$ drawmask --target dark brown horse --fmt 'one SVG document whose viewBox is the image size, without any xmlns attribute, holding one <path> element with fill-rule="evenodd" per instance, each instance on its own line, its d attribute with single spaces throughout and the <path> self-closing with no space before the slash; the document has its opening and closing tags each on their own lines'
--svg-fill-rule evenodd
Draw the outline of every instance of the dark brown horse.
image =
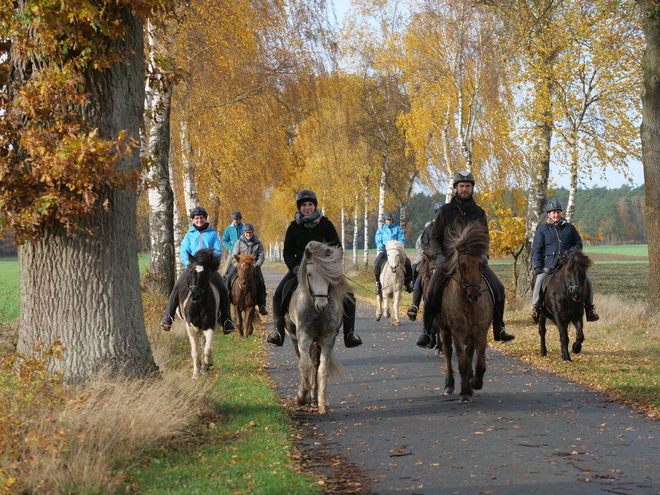
<svg viewBox="0 0 660 495">
<path fill-rule="evenodd" d="M 237 262 L 237 274 L 230 288 L 230 294 L 231 302 L 234 308 L 234 317 L 239 334 L 246 338 L 253 333 L 253 324 L 255 313 L 255 307 L 257 303 L 257 285 L 255 269 L 255 263 L 256 259 L 255 255 L 249 254 L 240 254 L 234 256 Z"/>
<path fill-rule="evenodd" d="M 547 354 L 546 341 L 546 320 L 549 319 L 555 323 L 559 331 L 563 361 L 571 361 L 568 346 L 569 342 L 568 327 L 572 322 L 576 329 L 576 340 L 572 346 L 573 353 L 580 353 L 584 339 L 583 328 L 583 320 L 585 304 L 588 295 L 587 270 L 593 263 L 581 250 L 575 250 L 559 260 L 563 263 L 556 270 L 547 275 L 543 284 L 548 286 L 542 290 L 538 329 L 541 343 L 540 355 L 544 358 Z"/>
<path fill-rule="evenodd" d="M 487 345 L 487 333 L 493 320 L 493 302 L 482 274 L 486 264 L 486 256 L 489 250 L 489 233 L 481 223 L 472 222 L 465 226 L 461 224 L 449 226 L 445 232 L 445 261 L 439 269 L 443 269 L 449 278 L 443 293 L 441 311 L 435 315 L 434 322 L 439 330 L 446 367 L 446 373 L 444 394 L 454 394 L 454 378 L 452 364 L 452 339 L 456 350 L 461 381 L 460 402 L 470 402 L 474 390 L 481 390 L 486 369 L 485 352 Z M 472 367 L 476 352 L 476 367 Z"/>
</svg>

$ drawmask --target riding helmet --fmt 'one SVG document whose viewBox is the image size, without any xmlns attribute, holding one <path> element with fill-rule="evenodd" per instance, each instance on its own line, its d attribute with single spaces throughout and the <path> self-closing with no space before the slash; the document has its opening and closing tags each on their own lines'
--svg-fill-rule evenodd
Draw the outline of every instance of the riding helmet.
<svg viewBox="0 0 660 495">
<path fill-rule="evenodd" d="M 394 217 L 392 213 L 388 212 L 386 212 L 387 213 L 384 213 L 383 218 L 384 222 L 386 220 L 394 220 Z"/>
<path fill-rule="evenodd" d="M 236 219 L 240 220 L 242 219 L 242 215 L 241 212 L 237 210 L 238 211 L 234 211 L 231 216 L 232 219 Z"/>
<path fill-rule="evenodd" d="M 297 194 L 296 199 L 297 208 L 299 209 L 304 202 L 309 201 L 313 203 L 315 207 L 318 205 L 317 195 L 311 190 L 305 189 L 307 190 L 302 190 Z"/>
<path fill-rule="evenodd" d="M 459 171 L 461 172 L 457 172 L 454 178 L 454 188 L 456 188 L 458 183 L 461 182 L 471 182 L 474 186 L 475 182 L 475 181 L 474 177 L 472 173 L 467 171 Z"/>
<path fill-rule="evenodd" d="M 202 215 L 206 218 L 208 218 L 208 216 L 207 212 L 203 207 L 197 206 L 192 209 L 190 214 L 190 218 L 192 219 L 196 216 L 198 215 Z"/>
<path fill-rule="evenodd" d="M 562 205 L 557 201 L 551 201 L 547 204 L 546 211 L 548 213 L 557 210 L 563 211 Z"/>
<path fill-rule="evenodd" d="M 243 232 L 254 232 L 254 226 L 250 223 L 245 223 L 243 227 Z"/>
<path fill-rule="evenodd" d="M 441 202 L 437 202 L 434 206 L 434 213 L 438 213 L 437 212 L 441 207 L 445 205 L 445 202 L 443 201 L 439 201 Z"/>
</svg>

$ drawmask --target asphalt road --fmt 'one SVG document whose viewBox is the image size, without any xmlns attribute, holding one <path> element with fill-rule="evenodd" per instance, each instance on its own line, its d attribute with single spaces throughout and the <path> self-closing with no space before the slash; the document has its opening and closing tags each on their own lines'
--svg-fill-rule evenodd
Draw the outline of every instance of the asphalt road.
<svg viewBox="0 0 660 495">
<path fill-rule="evenodd" d="M 444 372 L 443 358 L 414 345 L 422 323 L 402 319 L 401 327 L 390 326 L 386 320 L 374 322 L 375 304 L 369 301 L 359 301 L 356 330 L 365 344 L 357 348 L 345 349 L 340 333 L 335 349 L 343 369 L 342 374 L 329 382 L 330 414 L 320 415 L 315 410 L 297 408 L 294 417 L 304 435 L 300 440 L 310 459 L 326 457 L 333 460 L 335 470 L 328 470 L 328 463 L 309 466 L 329 476 L 347 474 L 349 478 L 361 478 L 352 493 L 391 494 L 488 494 L 555 495 L 616 494 L 637 495 L 660 494 L 660 423 L 645 418 L 625 405 L 614 403 L 596 392 L 555 375 L 537 370 L 492 348 L 487 351 L 487 369 L 484 388 L 477 392 L 470 404 L 459 403 L 457 395 L 443 396 Z M 278 394 L 286 404 L 293 404 L 298 382 L 298 369 L 289 337 L 282 348 L 270 347 L 270 372 Z M 268 267 L 265 271 L 270 296 L 284 272 Z M 268 317 L 266 329 L 273 323 Z"/>
</svg>

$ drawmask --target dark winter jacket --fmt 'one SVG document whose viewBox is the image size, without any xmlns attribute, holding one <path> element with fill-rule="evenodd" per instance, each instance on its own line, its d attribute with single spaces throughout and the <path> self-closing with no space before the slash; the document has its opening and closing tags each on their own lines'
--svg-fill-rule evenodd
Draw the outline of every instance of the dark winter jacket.
<svg viewBox="0 0 660 495">
<path fill-rule="evenodd" d="M 322 217 L 315 227 L 309 228 L 295 221 L 291 222 L 287 229 L 284 242 L 283 253 L 284 260 L 289 270 L 292 270 L 301 263 L 304 256 L 305 249 L 308 243 L 313 240 L 335 246 L 341 247 L 341 243 L 336 230 L 332 222 L 325 217 Z"/>
<path fill-rule="evenodd" d="M 572 224 L 563 218 L 556 224 L 547 222 L 539 226 L 535 234 L 532 246 L 533 258 L 533 266 L 536 268 L 554 268 L 557 264 L 559 256 L 562 252 L 577 250 L 583 247 L 580 235 Z"/>
<path fill-rule="evenodd" d="M 431 240 L 430 244 L 432 253 L 436 256 L 442 254 L 444 241 L 444 232 L 446 227 L 461 219 L 466 225 L 473 221 L 481 222 L 488 230 L 488 224 L 485 211 L 479 206 L 476 203 L 472 197 L 464 201 L 455 195 L 450 202 L 439 208 L 436 215 L 431 234 Z"/>
</svg>

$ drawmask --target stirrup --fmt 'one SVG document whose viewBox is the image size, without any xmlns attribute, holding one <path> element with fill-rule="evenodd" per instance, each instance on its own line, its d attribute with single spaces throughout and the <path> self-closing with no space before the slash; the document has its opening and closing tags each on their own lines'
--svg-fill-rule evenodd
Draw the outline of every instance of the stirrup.
<svg viewBox="0 0 660 495">
<path fill-rule="evenodd" d="M 223 324 L 222 326 L 223 330 L 223 334 L 227 335 L 231 333 L 237 329 L 231 319 L 226 319 Z"/>
<path fill-rule="evenodd" d="M 167 315 L 161 320 L 161 326 L 164 332 L 165 331 L 170 331 L 173 323 L 173 319 L 171 316 Z"/>
<path fill-rule="evenodd" d="M 362 341 L 360 337 L 352 331 L 347 333 L 344 337 L 344 341 L 345 345 L 347 348 L 351 348 L 356 347 L 362 345 Z"/>
<path fill-rule="evenodd" d="M 407 315 L 411 321 L 415 321 L 417 317 L 418 311 L 419 308 L 415 305 L 412 305 L 407 311 Z"/>
<path fill-rule="evenodd" d="M 277 331 L 272 331 L 268 336 L 266 340 L 269 343 L 280 347 L 283 346 L 284 340 L 284 338 L 282 334 L 281 334 Z"/>
<path fill-rule="evenodd" d="M 538 324 L 539 322 L 539 317 L 538 310 L 536 307 L 532 307 L 532 311 L 530 315 L 527 317 L 527 321 L 533 324 Z"/>
</svg>

